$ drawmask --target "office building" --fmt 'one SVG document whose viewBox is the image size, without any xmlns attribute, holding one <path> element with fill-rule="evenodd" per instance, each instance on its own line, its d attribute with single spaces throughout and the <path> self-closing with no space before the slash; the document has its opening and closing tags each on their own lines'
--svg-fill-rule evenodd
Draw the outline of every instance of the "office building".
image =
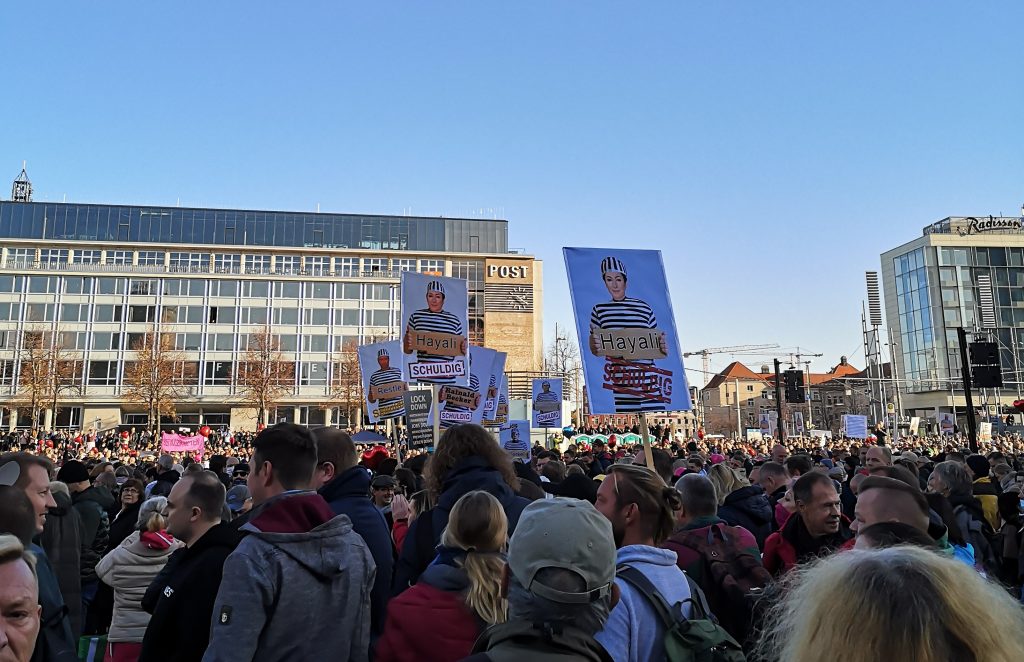
<svg viewBox="0 0 1024 662">
<path fill-rule="evenodd" d="M 332 402 L 340 354 L 355 344 L 397 337 L 400 315 L 399 274 L 410 270 L 462 278 L 469 282 L 469 342 L 508 352 L 507 371 L 538 371 L 542 363 L 542 263 L 508 248 L 508 221 L 493 220 L 42 202 L 30 202 L 30 194 L 0 204 L 0 398 L 3 428 L 31 425 L 30 416 L 15 417 L 25 333 L 59 333 L 60 344 L 80 358 L 82 389 L 64 396 L 55 415 L 47 406 L 39 423 L 45 427 L 96 428 L 146 424 L 145 408 L 124 401 L 125 362 L 133 360 L 135 344 L 150 330 L 174 335 L 176 349 L 186 356 L 180 373 L 185 396 L 177 403 L 175 427 L 220 426 L 253 430 L 256 411 L 240 400 L 236 371 L 252 335 L 270 324 L 288 361 L 294 361 L 294 380 L 270 420 L 315 424 L 346 424 L 345 412 Z"/>
<path fill-rule="evenodd" d="M 961 361 L 957 329 L 962 327 L 969 332 L 968 339 L 990 339 L 998 343 L 1004 387 L 974 392 L 975 406 L 989 405 L 992 413 L 1021 396 L 1021 367 L 1024 355 L 1024 217 L 949 217 L 925 227 L 920 237 L 880 255 L 886 321 L 892 333 L 896 368 L 895 377 L 899 380 L 902 409 L 905 415 L 924 417 L 936 411 L 963 413 L 965 404 L 961 379 Z M 888 343 L 888 334 L 881 334 L 882 343 Z M 991 305 L 986 304 L 991 292 Z"/>
</svg>

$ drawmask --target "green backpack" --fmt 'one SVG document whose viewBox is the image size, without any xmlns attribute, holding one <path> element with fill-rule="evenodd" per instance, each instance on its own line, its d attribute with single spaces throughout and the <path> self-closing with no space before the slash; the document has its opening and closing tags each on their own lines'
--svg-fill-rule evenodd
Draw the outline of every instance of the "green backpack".
<svg viewBox="0 0 1024 662">
<path fill-rule="evenodd" d="M 692 618 L 688 619 L 683 615 L 682 602 L 671 606 L 645 575 L 633 567 L 624 564 L 617 569 L 616 575 L 631 585 L 644 595 L 652 605 L 666 628 L 664 643 L 667 662 L 747 662 L 741 647 L 717 622 L 711 613 L 705 596 L 697 584 L 687 576 L 691 596 L 686 602 L 691 602 Z"/>
</svg>

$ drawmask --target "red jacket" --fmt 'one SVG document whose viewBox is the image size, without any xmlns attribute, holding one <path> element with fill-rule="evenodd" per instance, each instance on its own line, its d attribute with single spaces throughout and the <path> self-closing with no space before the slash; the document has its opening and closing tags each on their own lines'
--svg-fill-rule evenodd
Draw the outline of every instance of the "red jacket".
<svg viewBox="0 0 1024 662">
<path fill-rule="evenodd" d="M 806 530 L 799 515 L 795 514 L 789 518 L 783 529 L 772 534 L 766 539 L 762 559 L 763 565 L 772 575 L 777 577 L 787 572 L 798 563 L 799 557 L 796 542 L 802 535 L 806 536 Z M 844 547 L 852 537 L 849 527 L 849 521 L 845 516 L 841 516 L 840 528 L 839 532 L 831 536 L 822 549 L 830 551 L 834 551 Z"/>
<path fill-rule="evenodd" d="M 481 630 L 476 617 L 457 593 L 442 590 L 421 581 L 391 600 L 388 606 L 388 614 L 383 634 L 378 641 L 375 662 L 450 662 L 468 657 Z"/>
</svg>

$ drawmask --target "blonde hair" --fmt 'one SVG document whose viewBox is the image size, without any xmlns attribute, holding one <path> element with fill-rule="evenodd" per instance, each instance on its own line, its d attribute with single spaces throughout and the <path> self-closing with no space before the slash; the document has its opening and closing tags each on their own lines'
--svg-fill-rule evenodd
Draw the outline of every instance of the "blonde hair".
<svg viewBox="0 0 1024 662">
<path fill-rule="evenodd" d="M 166 526 L 166 521 L 163 513 L 165 512 L 167 504 L 167 499 L 161 496 L 157 496 L 146 500 L 140 508 L 137 523 L 137 528 L 141 531 L 155 533 L 163 530 Z"/>
<path fill-rule="evenodd" d="M 496 498 L 484 491 L 472 491 L 462 496 L 451 510 L 448 523 L 440 538 L 443 546 L 465 550 L 467 554 L 460 563 L 467 573 L 470 585 L 465 597 L 466 605 L 488 624 L 505 623 L 507 612 L 507 601 L 501 597 L 500 579 L 505 565 L 504 557 L 499 554 L 505 550 L 508 536 L 507 518 L 501 505 Z"/>
<path fill-rule="evenodd" d="M 718 505 L 723 505 L 727 496 L 731 493 L 741 488 L 750 486 L 749 480 L 745 477 L 739 474 L 738 471 L 724 463 L 719 463 L 712 466 L 708 473 L 708 477 L 714 486 L 716 493 Z"/>
<path fill-rule="evenodd" d="M 968 565 L 936 552 L 909 546 L 897 546 L 890 549 L 842 552 L 791 573 L 784 599 L 771 610 L 758 647 L 758 658 L 788 662 L 816 662 L 827 655 L 838 662 L 874 662 L 885 659 L 919 662 L 1012 662 L 1024 660 L 1024 611 L 1004 590 L 982 578 Z"/>
<path fill-rule="evenodd" d="M 37 577 L 36 572 L 36 559 L 34 555 L 27 551 L 20 541 L 15 535 L 5 533 L 0 535 L 0 565 L 21 560 L 27 564 L 32 572 L 34 578 Z"/>
</svg>

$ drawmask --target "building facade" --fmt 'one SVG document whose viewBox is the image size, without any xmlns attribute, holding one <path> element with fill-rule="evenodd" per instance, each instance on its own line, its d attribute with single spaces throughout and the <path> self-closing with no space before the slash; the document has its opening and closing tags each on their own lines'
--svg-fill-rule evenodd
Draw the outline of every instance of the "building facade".
<svg viewBox="0 0 1024 662">
<path fill-rule="evenodd" d="M 537 371 L 542 365 L 542 262 L 508 250 L 507 220 L 492 220 L 34 202 L 0 202 L 0 402 L 3 427 L 32 425 L 31 417 L 18 419 L 14 403 L 22 389 L 25 333 L 53 333 L 80 361 L 82 389 L 62 399 L 55 414 L 49 406 L 38 424 L 45 426 L 106 429 L 119 425 L 145 425 L 146 412 L 124 401 L 125 364 L 135 355 L 131 348 L 149 331 L 173 335 L 175 348 L 186 356 L 181 377 L 187 394 L 178 405 L 176 424 L 254 428 L 256 412 L 238 399 L 237 368 L 251 335 L 269 325 L 288 361 L 294 363 L 294 381 L 271 420 L 315 424 L 339 423 L 339 413 L 326 406 L 340 351 L 365 342 L 398 337 L 401 273 L 408 270 L 466 279 L 469 285 L 469 342 L 508 352 L 508 371 Z"/>
<path fill-rule="evenodd" d="M 975 404 L 1007 404 L 1019 398 L 1024 357 L 1024 217 L 949 217 L 924 228 L 921 237 L 881 254 L 881 271 L 886 321 L 894 337 L 896 373 L 901 384 L 903 413 L 924 416 L 936 409 L 948 412 L 964 408 L 957 329 L 962 327 L 978 339 L 992 338 L 999 346 L 1004 388 L 975 395 Z M 987 321 L 983 318 L 983 286 L 986 276 L 991 287 L 993 317 Z"/>
</svg>

